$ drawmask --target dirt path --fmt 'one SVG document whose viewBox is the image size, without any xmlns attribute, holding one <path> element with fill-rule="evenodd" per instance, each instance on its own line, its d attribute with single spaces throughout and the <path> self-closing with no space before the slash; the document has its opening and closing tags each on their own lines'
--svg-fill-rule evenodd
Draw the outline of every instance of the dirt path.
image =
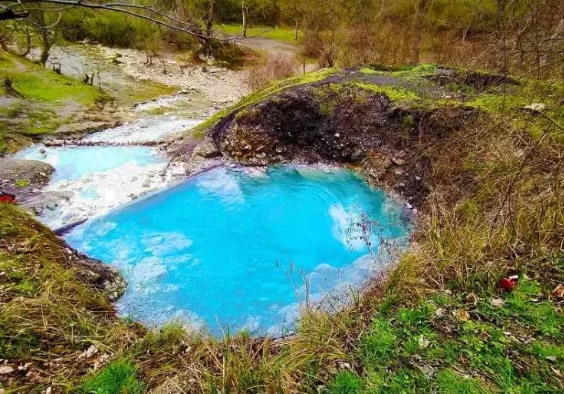
<svg viewBox="0 0 564 394">
<path fill-rule="evenodd" d="M 247 47 L 259 52 L 265 53 L 271 57 L 281 56 L 288 57 L 295 57 L 299 51 L 299 46 L 262 37 L 253 37 L 247 38 L 236 39 L 233 43 Z"/>
</svg>

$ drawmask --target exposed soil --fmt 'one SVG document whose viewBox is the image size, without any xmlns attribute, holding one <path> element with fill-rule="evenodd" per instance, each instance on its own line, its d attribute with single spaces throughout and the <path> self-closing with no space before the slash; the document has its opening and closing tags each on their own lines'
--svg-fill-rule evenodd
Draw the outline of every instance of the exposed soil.
<svg viewBox="0 0 564 394">
<path fill-rule="evenodd" d="M 396 86 L 406 83 L 391 76 L 365 75 L 349 70 L 345 73 L 320 82 L 291 88 L 269 97 L 263 101 L 232 113 L 213 127 L 204 141 L 196 150 L 196 155 L 213 156 L 218 152 L 245 165 L 260 166 L 286 162 L 323 163 L 336 164 L 350 167 L 366 175 L 371 183 L 383 186 L 401 195 L 413 206 L 420 207 L 432 189 L 428 182 L 432 169 L 432 161 L 421 146 L 440 140 L 465 127 L 477 117 L 478 112 L 474 109 L 462 106 L 451 106 L 428 109 L 397 105 L 384 94 L 370 91 L 348 83 L 349 81 L 368 78 L 372 83 Z"/>
</svg>

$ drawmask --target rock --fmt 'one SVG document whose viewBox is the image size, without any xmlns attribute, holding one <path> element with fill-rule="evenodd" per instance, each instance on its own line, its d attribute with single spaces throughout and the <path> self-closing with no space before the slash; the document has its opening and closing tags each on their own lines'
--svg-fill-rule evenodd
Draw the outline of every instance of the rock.
<svg viewBox="0 0 564 394">
<path fill-rule="evenodd" d="M 44 162 L 29 160 L 24 160 L 8 158 L 9 159 L 0 159 L 0 179 L 13 182 L 24 180 L 29 180 L 32 185 L 45 185 L 49 180 L 51 175 L 54 171 L 54 168 L 50 165 Z"/>
<path fill-rule="evenodd" d="M 522 108 L 524 109 L 531 112 L 536 113 L 540 113 L 544 111 L 546 107 L 546 105 L 542 103 L 533 103 L 529 105 Z"/>
<path fill-rule="evenodd" d="M 9 366 L 4 366 L 0 367 L 0 375 L 4 375 L 9 374 L 13 372 L 14 372 L 14 368 L 13 368 Z"/>
<path fill-rule="evenodd" d="M 497 298 L 495 298 L 490 301 L 491 306 L 495 308 L 500 308 L 504 306 L 505 302 L 503 299 Z"/>
<path fill-rule="evenodd" d="M 212 139 L 206 137 L 202 142 L 197 145 L 194 149 L 192 156 L 197 156 L 205 158 L 213 158 L 220 157 L 221 153 L 218 147 Z"/>
<path fill-rule="evenodd" d="M 404 165 L 405 164 L 405 160 L 397 158 L 393 157 L 395 158 L 392 158 L 392 161 L 395 165 L 400 166 Z"/>
</svg>

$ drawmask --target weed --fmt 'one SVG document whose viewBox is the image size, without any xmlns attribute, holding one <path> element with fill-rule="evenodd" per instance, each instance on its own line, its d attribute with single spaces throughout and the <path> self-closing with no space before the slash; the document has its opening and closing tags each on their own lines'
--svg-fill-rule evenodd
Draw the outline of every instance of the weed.
<svg viewBox="0 0 564 394">
<path fill-rule="evenodd" d="M 328 385 L 327 390 L 327 394 L 360 394 L 363 385 L 363 381 L 359 378 L 353 373 L 349 371 L 340 371 L 334 378 L 332 382 Z"/>
<path fill-rule="evenodd" d="M 120 359 L 112 362 L 107 366 L 98 374 L 92 376 L 86 379 L 82 386 L 79 388 L 78 392 L 86 394 L 140 394 L 144 392 L 144 385 L 136 379 L 136 368 L 127 360 Z"/>
</svg>

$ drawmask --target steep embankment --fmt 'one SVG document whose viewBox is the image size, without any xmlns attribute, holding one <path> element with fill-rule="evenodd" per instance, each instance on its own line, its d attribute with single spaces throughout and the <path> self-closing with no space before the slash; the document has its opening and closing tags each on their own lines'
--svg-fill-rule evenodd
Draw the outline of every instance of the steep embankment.
<svg viewBox="0 0 564 394">
<path fill-rule="evenodd" d="M 211 127 L 204 142 L 196 150 L 197 154 L 208 156 L 222 154 L 246 165 L 268 165 L 292 161 L 309 163 L 326 162 L 335 163 L 350 167 L 362 173 L 374 184 L 384 186 L 404 196 L 411 205 L 421 206 L 432 189 L 433 163 L 446 160 L 445 155 L 461 154 L 450 158 L 459 164 L 469 152 L 445 152 L 441 150 L 441 143 L 447 143 L 475 125 L 484 113 L 473 105 L 468 105 L 468 97 L 462 93 L 462 88 L 434 82 L 446 80 L 453 84 L 459 79 L 468 87 L 479 84 L 491 89 L 499 89 L 517 82 L 505 77 L 469 73 L 463 76 L 451 70 L 437 69 L 431 66 L 421 66 L 409 72 L 384 73 L 371 70 L 350 70 L 321 74 L 322 78 L 311 83 L 297 84 L 288 88 L 282 87 L 266 98 L 258 92 L 257 99 L 226 114 Z M 456 178 L 444 181 L 456 182 Z"/>
</svg>

